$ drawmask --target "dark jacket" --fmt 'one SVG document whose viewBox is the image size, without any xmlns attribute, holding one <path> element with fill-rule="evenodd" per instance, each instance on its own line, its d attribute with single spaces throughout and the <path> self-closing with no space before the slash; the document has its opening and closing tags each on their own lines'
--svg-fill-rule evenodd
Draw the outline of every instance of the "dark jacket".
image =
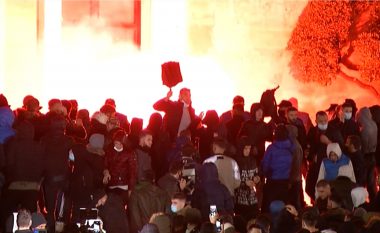
<svg viewBox="0 0 380 233">
<path fill-rule="evenodd" d="M 364 187 L 366 184 L 366 169 L 364 157 L 363 152 L 362 154 L 361 150 L 359 150 L 353 153 L 349 153 L 347 154 L 351 160 L 355 175 L 356 183 L 359 185 Z"/>
<path fill-rule="evenodd" d="M 339 118 L 335 118 L 329 122 L 329 126 L 330 126 L 338 130 L 339 130 L 342 135 L 344 140 L 346 140 L 348 136 L 352 135 L 356 135 L 360 136 L 359 126 L 357 122 L 356 123 L 353 119 L 347 120 L 346 120 L 343 122 L 341 122 Z"/>
<path fill-rule="evenodd" d="M 111 176 L 111 179 L 108 184 L 110 186 L 124 185 L 128 185 L 129 187 L 133 187 L 136 179 L 137 179 L 136 175 L 137 163 L 135 153 L 129 153 L 125 150 L 118 152 L 112 147 L 106 151 L 105 160 L 105 167 L 109 172 Z"/>
<path fill-rule="evenodd" d="M 166 112 L 163 121 L 163 127 L 170 135 L 171 141 L 175 141 L 174 140 L 177 136 L 183 112 L 184 103 L 183 103 L 179 101 L 166 101 L 165 99 L 161 99 L 154 104 L 153 106 L 154 110 Z M 191 121 L 194 121 L 195 117 L 195 112 L 191 105 L 190 107 L 189 105 L 189 110 Z"/>
<path fill-rule="evenodd" d="M 259 164 L 261 161 L 264 155 L 265 149 L 265 141 L 272 141 L 272 135 L 273 133 L 271 128 L 268 124 L 263 121 L 250 120 L 245 122 L 242 126 L 238 135 L 238 138 L 241 138 L 243 136 L 247 136 L 249 140 L 253 147 L 256 147 L 258 153 L 257 157 L 258 157 L 257 163 Z"/>
<path fill-rule="evenodd" d="M 210 205 L 216 205 L 218 213 L 222 215 L 224 214 L 233 213 L 234 207 L 233 198 L 230 193 L 226 186 L 222 184 L 219 180 L 217 166 L 213 163 L 206 163 L 201 166 L 200 173 L 199 182 L 196 186 L 193 196 L 192 206 L 200 210 L 202 215 L 203 219 L 208 219 Z"/>
<path fill-rule="evenodd" d="M 137 181 L 140 181 L 142 178 L 145 171 L 152 170 L 151 162 L 151 158 L 148 152 L 149 151 L 147 151 L 139 146 L 138 148 L 134 150 L 134 153 L 136 157 L 137 161 Z"/>
<path fill-rule="evenodd" d="M 55 182 L 63 180 L 67 178 L 69 169 L 69 152 L 73 145 L 73 141 L 71 137 L 66 136 L 64 133 L 66 126 L 66 119 L 58 117 L 51 120 L 50 123 L 49 132 L 45 136 L 40 139 L 44 147 L 44 157 L 45 177 L 47 182 L 51 181 Z"/>
<path fill-rule="evenodd" d="M 171 145 L 170 139 L 169 138 L 169 134 L 163 130 L 162 126 L 163 122 L 163 119 L 160 113 L 156 112 L 150 116 L 149 123 L 147 129 L 151 131 L 153 135 L 153 142 L 150 153 L 152 161 L 152 169 L 154 169 L 156 181 L 164 175 L 165 175 L 168 170 L 168 165 L 166 161 L 165 157 Z"/>
<path fill-rule="evenodd" d="M 227 139 L 229 143 L 235 146 L 236 149 L 237 145 L 237 137 L 240 130 L 244 121 L 244 117 L 241 115 L 236 115 L 232 117 L 232 119 L 225 124 L 227 135 Z"/>
<path fill-rule="evenodd" d="M 87 137 L 87 133 L 85 128 L 84 126 L 80 126 L 74 123 L 76 122 L 69 120 L 68 119 L 68 123 L 66 129 L 66 135 L 72 137 L 75 141 L 79 143 L 80 142 L 84 142 Z"/>
<path fill-rule="evenodd" d="M 20 109 L 15 110 L 16 119 L 15 120 L 14 127 L 17 127 L 19 123 L 23 122 L 24 121 L 29 121 L 34 127 L 35 132 L 34 139 L 34 140 L 39 141 L 43 135 L 47 133 L 48 128 L 48 124 L 46 121 L 46 116 L 39 112 L 37 113 L 32 113 L 23 108 L 18 108 Z"/>
<path fill-rule="evenodd" d="M 233 118 L 232 116 L 233 114 L 232 115 L 232 110 L 231 110 L 224 112 L 220 117 L 220 124 L 225 124 Z M 250 113 L 246 111 L 244 111 L 243 115 L 244 121 L 249 121 L 247 120 L 251 119 L 251 117 Z"/>
<path fill-rule="evenodd" d="M 143 225 L 149 222 L 150 217 L 155 213 L 160 212 L 165 212 L 168 208 L 170 204 L 170 199 L 167 193 L 163 190 L 154 185 L 147 181 L 143 181 L 136 185 L 135 189 L 131 193 L 129 201 L 128 209 L 131 222 L 131 232 L 135 233 L 142 229 Z"/>
<path fill-rule="evenodd" d="M 99 207 L 99 215 L 103 221 L 104 225 L 104 229 L 105 229 L 107 233 L 129 233 L 129 225 L 127 216 L 125 210 L 124 204 L 121 198 L 117 194 L 109 193 L 106 195 L 108 196 L 107 200 L 103 206 Z"/>
<path fill-rule="evenodd" d="M 175 193 L 180 192 L 180 189 L 178 184 L 178 180 L 169 173 L 167 173 L 167 174 L 159 179 L 157 183 L 158 187 L 159 187 L 164 190 L 168 193 L 169 197 L 172 197 Z"/>
<path fill-rule="evenodd" d="M 321 135 L 324 135 L 328 137 L 330 141 L 334 142 L 339 144 L 341 148 L 344 148 L 344 139 L 341 133 L 338 129 L 334 127 L 329 124 L 327 129 L 326 131 L 322 131 L 316 126 L 312 127 L 309 131 L 308 135 L 307 136 L 307 144 L 309 148 L 309 155 L 308 159 L 311 163 L 314 159 L 314 157 L 317 157 L 317 164 L 319 168 L 321 162 L 326 156 L 327 158 L 326 153 L 327 145 L 322 143 L 320 140 Z"/>
<path fill-rule="evenodd" d="M 18 125 L 16 137 L 11 140 L 8 148 L 6 164 L 7 176 L 10 182 L 17 181 L 21 181 L 40 182 L 41 180 L 44 168 L 43 165 L 43 161 L 44 149 L 41 143 L 34 141 L 34 128 L 32 124 L 26 121 L 24 121 Z"/>
<path fill-rule="evenodd" d="M 274 141 L 267 149 L 264 156 L 261 166 L 264 176 L 271 180 L 287 180 L 289 179 L 292 162 L 294 146 L 292 142 L 288 139 L 284 141 Z"/>
<path fill-rule="evenodd" d="M 72 172 L 70 186 L 73 199 L 79 201 L 91 199 L 90 198 L 91 195 L 95 196 L 94 194 L 99 190 L 103 190 L 103 180 L 104 160 L 103 156 L 89 151 L 87 146 L 78 144 L 74 146 L 72 150 L 75 158 L 74 164 L 73 174 Z"/>
</svg>

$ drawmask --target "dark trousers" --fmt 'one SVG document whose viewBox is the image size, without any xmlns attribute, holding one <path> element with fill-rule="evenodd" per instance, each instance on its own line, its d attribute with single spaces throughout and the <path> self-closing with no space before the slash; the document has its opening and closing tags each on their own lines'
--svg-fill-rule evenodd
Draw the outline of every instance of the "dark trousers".
<svg viewBox="0 0 380 233">
<path fill-rule="evenodd" d="M 295 181 L 297 182 L 293 182 L 290 184 L 289 195 L 289 203 L 294 206 L 297 210 L 302 210 L 305 205 L 304 200 L 304 198 L 302 186 L 302 181 Z"/>
<path fill-rule="evenodd" d="M 128 190 L 118 189 L 120 188 L 109 189 L 108 187 L 107 192 L 107 194 L 114 194 L 120 197 L 123 202 L 124 206 L 127 205 L 129 199 Z"/>
<path fill-rule="evenodd" d="M 44 187 L 44 191 L 45 203 L 47 214 L 47 224 L 49 232 L 55 232 L 55 225 L 57 212 L 59 212 L 60 208 L 57 201 L 59 196 L 61 196 L 59 194 L 63 193 L 67 187 L 67 182 L 65 181 L 60 181 L 58 182 L 45 182 Z"/>
<path fill-rule="evenodd" d="M 375 200 L 377 192 L 376 167 L 376 161 L 375 154 L 373 153 L 368 153 L 370 154 L 365 154 L 364 159 L 365 157 L 366 169 L 366 173 L 367 189 L 369 194 L 369 198 L 372 203 Z"/>
<path fill-rule="evenodd" d="M 277 200 L 283 201 L 286 204 L 288 202 L 289 184 L 288 180 L 267 180 L 266 184 L 264 186 L 263 194 L 262 213 L 269 213 L 269 207 L 271 202 Z"/>
</svg>

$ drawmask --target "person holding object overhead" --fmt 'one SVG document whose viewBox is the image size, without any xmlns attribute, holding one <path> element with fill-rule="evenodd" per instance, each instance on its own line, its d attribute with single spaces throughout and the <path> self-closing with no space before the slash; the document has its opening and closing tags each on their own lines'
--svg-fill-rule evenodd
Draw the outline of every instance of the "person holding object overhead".
<svg viewBox="0 0 380 233">
<path fill-rule="evenodd" d="M 170 99 L 173 94 L 171 90 L 168 92 L 166 97 L 156 102 L 152 107 L 156 110 L 165 112 L 164 120 L 164 124 L 163 126 L 165 130 L 169 133 L 171 141 L 174 142 L 175 138 L 184 130 L 188 129 L 191 125 L 191 123 L 195 120 L 196 116 L 195 117 L 195 112 L 191 105 L 191 94 L 190 89 L 186 88 L 181 88 L 178 101 L 171 101 Z"/>
</svg>

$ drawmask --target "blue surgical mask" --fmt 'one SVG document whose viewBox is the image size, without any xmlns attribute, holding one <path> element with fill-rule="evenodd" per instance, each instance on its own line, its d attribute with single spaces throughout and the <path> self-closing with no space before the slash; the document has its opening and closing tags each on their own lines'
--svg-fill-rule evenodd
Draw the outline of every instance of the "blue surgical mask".
<svg viewBox="0 0 380 233">
<path fill-rule="evenodd" d="M 328 123 L 324 124 L 322 124 L 318 123 L 318 128 L 323 131 L 327 130 L 328 126 Z"/>
<path fill-rule="evenodd" d="M 171 211 L 174 213 L 178 212 L 177 211 L 177 206 L 173 204 L 171 204 Z"/>
<path fill-rule="evenodd" d="M 345 112 L 344 115 L 345 120 L 350 120 L 352 117 L 352 112 Z"/>
</svg>

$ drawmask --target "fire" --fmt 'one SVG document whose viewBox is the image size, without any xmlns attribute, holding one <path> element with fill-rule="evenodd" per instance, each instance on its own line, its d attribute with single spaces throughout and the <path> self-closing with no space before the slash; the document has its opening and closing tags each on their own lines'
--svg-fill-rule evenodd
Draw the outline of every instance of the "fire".
<svg viewBox="0 0 380 233">
<path fill-rule="evenodd" d="M 280 85 L 280 89 L 275 93 L 278 101 L 292 97 L 298 97 L 300 110 L 309 112 L 312 118 L 318 110 L 326 109 L 330 103 L 342 103 L 348 96 L 358 101 L 358 106 L 372 104 L 378 101 L 370 93 L 338 77 L 330 86 L 326 87 L 314 83 L 306 84 L 299 82 L 292 77 L 288 66 L 290 59 L 286 46 L 299 17 L 308 1 L 232 1 L 226 4 L 222 1 L 159 1 L 141 0 L 141 48 L 136 48 L 134 44 L 120 40 L 116 42 L 102 19 L 91 19 L 90 15 L 74 25 L 62 25 L 62 1 L 40 0 L 45 3 L 44 26 L 43 40 L 37 42 L 36 19 L 38 17 L 36 1 L 22 1 L 2 0 L 0 7 L 0 91 L 6 95 L 13 108 L 21 106 L 22 98 L 29 93 L 39 98 L 45 112 L 48 100 L 52 98 L 78 99 L 80 108 L 87 108 L 92 112 L 98 110 L 106 98 L 115 98 L 118 111 L 123 112 L 130 117 L 140 117 L 147 119 L 153 111 L 152 104 L 157 100 L 165 96 L 168 88 L 162 86 L 160 64 L 172 60 L 180 62 L 184 81 L 174 89 L 174 99 L 181 87 L 190 87 L 192 91 L 193 104 L 197 112 L 214 109 L 219 113 L 231 108 L 233 95 L 241 95 L 245 97 L 247 111 L 251 103 L 259 101 L 261 93 L 267 89 Z"/>
<path fill-rule="evenodd" d="M 232 80 L 218 63 L 211 57 L 204 56 L 198 57 L 188 55 L 185 48 L 186 38 L 185 21 L 173 21 L 174 14 L 167 14 L 163 12 L 175 12 L 175 8 L 180 8 L 185 11 L 185 1 L 180 1 L 176 4 L 163 4 L 152 5 L 152 25 L 151 44 L 150 48 L 140 50 L 130 43 L 114 41 L 107 30 L 98 30 L 103 27 L 101 20 L 86 19 L 74 26 L 62 26 L 62 1 L 44 1 L 44 34 L 41 49 L 31 63 L 42 71 L 29 73 L 34 83 L 40 83 L 43 87 L 29 86 L 27 92 L 14 94 L 11 90 L 24 85 L 17 79 L 11 80 L 7 78 L 5 93 L 14 108 L 19 106 L 24 95 L 31 94 L 37 97 L 43 107 L 42 111 L 46 113 L 48 100 L 52 98 L 69 99 L 77 99 L 79 103 L 79 108 L 87 108 L 92 112 L 96 111 L 103 105 L 106 98 L 115 98 L 118 111 L 127 114 L 129 118 L 136 117 L 144 118 L 145 126 L 150 115 L 154 111 L 152 107 L 154 102 L 166 96 L 168 89 L 162 85 L 161 76 L 161 64 L 170 60 L 175 60 L 180 62 L 183 77 L 184 81 L 173 89 L 174 93 L 172 100 L 176 100 L 180 88 L 187 87 L 192 90 L 193 105 L 198 114 L 209 109 L 215 109 L 220 114 L 227 109 L 231 109 L 231 101 L 236 91 Z M 169 22 L 175 22 L 174 29 L 169 33 L 165 34 L 161 31 L 169 31 Z M 162 21 L 155 21 L 158 17 Z"/>
</svg>

